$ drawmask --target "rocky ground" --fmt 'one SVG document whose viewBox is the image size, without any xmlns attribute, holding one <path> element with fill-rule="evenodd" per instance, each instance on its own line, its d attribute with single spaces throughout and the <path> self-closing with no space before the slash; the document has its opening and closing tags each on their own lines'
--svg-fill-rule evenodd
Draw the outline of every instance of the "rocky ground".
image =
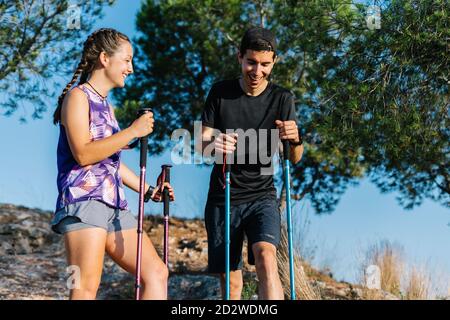
<svg viewBox="0 0 450 320">
<path fill-rule="evenodd" d="M 0 299 L 67 299 L 66 279 L 67 279 L 64 244 L 61 236 L 50 231 L 49 223 L 52 213 L 40 210 L 5 204 L 0 204 Z M 214 275 L 207 273 L 207 247 L 206 232 L 202 220 L 184 220 L 171 217 L 170 221 L 169 256 L 169 299 L 220 299 L 219 279 Z M 98 296 L 99 299 L 133 299 L 134 276 L 128 274 L 106 257 L 101 285 Z M 310 284 L 319 292 L 322 299 L 361 299 L 363 295 L 362 289 L 346 283 L 338 283 L 328 276 L 313 269 L 309 269 Z M 162 219 L 148 215 L 145 222 L 145 229 L 151 238 L 158 252 L 162 253 L 163 226 Z M 245 264 L 244 274 L 249 283 L 255 283 L 254 267 Z M 246 285 L 244 291 L 246 299 L 257 298 L 254 285 Z M 384 292 L 381 298 L 388 299 L 396 298 Z"/>
</svg>

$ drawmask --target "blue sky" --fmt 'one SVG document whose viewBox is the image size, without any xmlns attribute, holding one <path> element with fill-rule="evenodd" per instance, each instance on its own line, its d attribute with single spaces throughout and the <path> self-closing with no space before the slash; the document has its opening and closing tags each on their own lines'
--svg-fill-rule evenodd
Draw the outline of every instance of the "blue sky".
<svg viewBox="0 0 450 320">
<path fill-rule="evenodd" d="M 335 212 L 329 215 L 319 216 L 314 214 L 308 203 L 295 204 L 294 219 L 301 222 L 308 218 L 310 224 L 306 234 L 307 242 L 318 247 L 315 263 L 319 265 L 330 264 L 337 279 L 355 281 L 358 262 L 357 257 L 370 245 L 383 239 L 401 244 L 410 260 L 417 264 L 426 264 L 447 274 L 443 280 L 450 284 L 450 253 L 448 249 L 450 233 L 450 211 L 430 201 L 425 201 L 422 206 L 410 211 L 403 210 L 397 203 L 394 194 L 381 194 L 375 186 L 365 179 L 359 186 L 349 188 L 342 198 Z M 57 196 L 56 181 L 56 149 L 59 131 L 51 122 L 52 107 L 49 109 L 42 120 L 29 120 L 27 124 L 20 124 L 18 118 L 22 111 L 9 118 L 0 115 L 0 143 L 2 152 L 0 158 L 0 203 L 10 203 L 49 210 L 53 210 Z M 177 201 L 172 205 L 171 214 L 181 217 L 202 217 L 208 188 L 209 175 L 211 168 L 192 165 L 177 165 L 172 170 L 172 183 L 176 191 Z M 96 24 L 94 28 L 113 27 L 132 37 L 136 34 L 134 22 L 134 17 L 139 7 L 139 1 L 120 0 L 112 7 L 106 9 L 104 18 Z M 160 171 L 160 166 L 165 163 L 170 163 L 170 155 L 167 151 L 162 157 L 148 157 L 148 179 L 152 184 Z M 138 174 L 139 162 L 137 151 L 122 152 L 124 162 Z M 127 190 L 126 195 L 132 211 L 137 214 L 137 194 Z M 160 204 L 146 204 L 146 212 L 159 213 L 162 209 Z"/>
</svg>

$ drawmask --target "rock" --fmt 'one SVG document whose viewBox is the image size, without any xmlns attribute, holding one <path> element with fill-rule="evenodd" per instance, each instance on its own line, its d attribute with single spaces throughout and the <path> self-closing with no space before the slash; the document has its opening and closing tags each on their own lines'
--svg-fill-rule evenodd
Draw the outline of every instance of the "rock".
<svg viewBox="0 0 450 320">
<path fill-rule="evenodd" d="M 31 249 L 29 238 L 23 237 L 21 237 L 17 239 L 14 244 L 15 253 L 18 254 L 28 254 L 32 252 L 32 247 Z"/>
<path fill-rule="evenodd" d="M 0 299 L 54 299 L 59 300 L 68 298 L 67 280 L 65 250 L 63 237 L 52 232 L 49 224 L 53 213 L 40 210 L 0 204 Z M 206 231 L 202 220 L 188 220 L 171 217 L 169 235 L 169 299 L 221 299 L 220 282 L 218 276 L 207 273 L 207 244 Z M 98 293 L 98 299 L 134 299 L 134 275 L 129 274 L 112 261 L 109 257 L 105 256 L 102 278 Z M 346 283 L 339 283 L 331 279 L 324 281 L 316 280 L 326 278 L 322 275 L 312 279 L 311 284 L 320 291 L 325 299 L 361 299 L 364 295 L 363 289 Z M 158 253 L 162 256 L 164 231 L 162 218 L 158 216 L 150 216 L 145 219 L 144 226 Z M 244 281 L 256 278 L 254 267 L 244 263 Z M 384 299 L 399 299 L 387 293 L 381 293 Z M 258 295 L 252 294 L 248 299 L 257 299 Z M 247 249 L 245 244 L 243 256 L 247 256 Z"/>
<path fill-rule="evenodd" d="M 13 246 L 9 243 L 5 241 L 2 241 L 0 236 L 0 242 L 1 240 L 0 247 L 0 256 L 5 255 L 9 255 L 14 254 L 14 250 Z"/>
<path fill-rule="evenodd" d="M 186 299 L 191 299 L 195 300 L 204 299 L 221 299 L 220 286 L 220 281 L 218 277 L 209 275 L 181 275 L 177 274 L 175 275 L 171 275 L 169 279 L 169 299 L 175 300 Z"/>
</svg>

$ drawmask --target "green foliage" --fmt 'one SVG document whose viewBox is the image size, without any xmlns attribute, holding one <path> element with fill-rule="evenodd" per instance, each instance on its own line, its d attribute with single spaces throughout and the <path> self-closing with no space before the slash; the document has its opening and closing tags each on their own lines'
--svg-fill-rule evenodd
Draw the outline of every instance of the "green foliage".
<svg viewBox="0 0 450 320">
<path fill-rule="evenodd" d="M 253 296 L 258 294 L 258 284 L 257 280 L 253 277 L 249 276 L 244 282 L 241 296 L 242 298 L 242 300 L 251 300 Z"/>
<path fill-rule="evenodd" d="M 71 2 L 67 0 L 61 1 L 51 1 L 43 0 L 33 1 L 11 0 L 0 0 L 0 91 L 5 93 L 0 99 L 1 106 L 6 116 L 12 115 L 18 108 L 28 109 L 30 105 L 34 108 L 31 118 L 41 118 L 51 100 L 53 106 L 57 104 L 55 99 L 47 99 L 53 96 L 54 75 L 67 76 L 74 71 L 77 61 L 81 57 L 82 43 L 94 20 L 100 16 L 103 7 L 114 2 L 110 0 L 94 0 L 84 1 L 81 7 L 81 21 L 79 30 L 68 23 L 69 17 L 68 8 Z M 22 121 L 27 120 L 23 116 Z"/>
<path fill-rule="evenodd" d="M 377 2 L 381 7 L 381 29 L 370 30 L 366 23 L 366 6 L 342 0 L 304 1 L 286 0 L 260 1 L 187 1 L 183 0 L 161 1 L 146 0 L 137 17 L 137 27 L 140 33 L 136 40 L 136 72 L 133 80 L 124 91 L 116 95 L 125 108 L 118 118 L 122 125 L 128 125 L 133 108 L 143 104 L 154 108 L 157 121 L 155 135 L 150 146 L 150 153 L 159 152 L 167 147 L 171 132 L 178 128 L 192 129 L 193 121 L 199 119 L 208 90 L 215 81 L 239 76 L 240 72 L 236 57 L 238 44 L 245 29 L 251 25 L 263 25 L 273 30 L 278 37 L 280 59 L 274 68 L 273 81 L 295 92 L 297 112 L 305 141 L 305 157 L 294 169 L 294 189 L 300 196 L 309 198 L 318 213 L 331 212 L 348 186 L 367 176 L 384 192 L 399 191 L 399 201 L 406 208 L 412 208 L 426 198 L 435 200 L 446 206 L 450 206 L 448 84 L 449 64 L 447 39 L 449 38 L 448 15 L 450 4 L 444 0 L 423 1 L 415 0 L 394 0 Z"/>
</svg>

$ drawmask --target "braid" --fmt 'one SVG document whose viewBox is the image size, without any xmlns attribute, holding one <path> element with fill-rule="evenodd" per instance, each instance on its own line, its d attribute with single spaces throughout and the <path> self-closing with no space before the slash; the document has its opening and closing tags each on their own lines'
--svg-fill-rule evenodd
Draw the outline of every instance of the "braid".
<svg viewBox="0 0 450 320">
<path fill-rule="evenodd" d="M 82 84 L 86 82 L 89 76 L 94 70 L 101 52 L 105 52 L 112 56 L 120 45 L 120 41 L 123 40 L 130 42 L 129 38 L 125 35 L 113 29 L 107 28 L 101 28 L 89 35 L 83 45 L 83 52 L 82 57 L 73 76 L 71 81 L 66 86 L 58 99 L 58 104 L 53 116 L 53 123 L 58 124 L 61 120 L 61 110 L 64 99 L 67 93 L 77 81 L 79 78 L 78 85 Z"/>
<path fill-rule="evenodd" d="M 66 86 L 63 90 L 62 94 L 59 96 L 58 100 L 58 104 L 57 108 L 54 113 L 53 122 L 54 124 L 58 124 L 60 122 L 61 118 L 61 111 L 63 102 L 65 97 L 67 93 L 72 87 L 75 84 L 79 77 L 82 73 L 86 63 L 85 62 L 84 60 L 81 60 L 77 67 L 77 68 L 73 75 L 72 79 Z"/>
</svg>

